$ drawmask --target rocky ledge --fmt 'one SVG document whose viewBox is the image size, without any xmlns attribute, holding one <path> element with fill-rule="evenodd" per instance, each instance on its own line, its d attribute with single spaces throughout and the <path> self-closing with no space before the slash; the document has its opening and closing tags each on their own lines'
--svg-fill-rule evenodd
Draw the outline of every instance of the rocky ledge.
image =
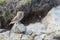
<svg viewBox="0 0 60 40">
<path fill-rule="evenodd" d="M 4 29 L 0 29 L 0 40 L 60 40 L 60 6 L 58 6 L 53 8 L 48 12 L 48 14 L 43 18 L 42 22 L 30 23 L 29 25 L 25 26 L 24 24 L 20 23 L 14 24 L 11 30 L 8 30 L 8 31 Z M 4 30 L 5 30 L 5 31 L 4 32 Z"/>
</svg>

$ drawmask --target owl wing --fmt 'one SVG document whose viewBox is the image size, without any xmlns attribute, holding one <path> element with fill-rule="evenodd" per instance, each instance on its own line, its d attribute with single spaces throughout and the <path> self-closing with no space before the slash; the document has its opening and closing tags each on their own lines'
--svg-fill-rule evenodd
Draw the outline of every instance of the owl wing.
<svg viewBox="0 0 60 40">
<path fill-rule="evenodd" d="M 12 24 L 18 21 L 19 20 L 17 16 L 15 17 L 14 17 L 10 23 L 11 24 Z"/>
</svg>

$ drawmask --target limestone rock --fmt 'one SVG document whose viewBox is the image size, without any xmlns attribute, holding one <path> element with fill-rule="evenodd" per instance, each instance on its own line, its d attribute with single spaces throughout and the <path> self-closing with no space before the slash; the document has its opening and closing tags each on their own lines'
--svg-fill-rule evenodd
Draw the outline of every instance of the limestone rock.
<svg viewBox="0 0 60 40">
<path fill-rule="evenodd" d="M 36 36 L 34 40 L 42 40 L 42 37 L 41 39 L 38 35 L 37 38 Z"/>
<path fill-rule="evenodd" d="M 43 39 L 46 40 L 54 40 L 53 37 L 53 35 L 48 35 L 50 36 L 47 36 Z"/>
<path fill-rule="evenodd" d="M 6 33 L 0 33 L 0 40 L 9 40 L 9 32 L 4 32 Z"/>
<path fill-rule="evenodd" d="M 36 36 L 34 40 L 42 40 L 42 38 L 40 36 Z"/>
<path fill-rule="evenodd" d="M 33 40 L 33 37 L 29 35 L 23 35 L 22 38 L 22 40 Z"/>
<path fill-rule="evenodd" d="M 29 35 L 30 35 L 34 32 L 31 30 L 26 30 L 26 34 Z"/>
<path fill-rule="evenodd" d="M 0 33 L 5 32 L 10 30 L 3 29 L 0 29 Z"/>
<path fill-rule="evenodd" d="M 56 7 L 55 7 L 50 10 L 47 15 L 42 21 L 43 25 L 44 23 L 46 28 L 47 26 L 47 31 L 51 31 L 49 32 L 60 30 L 60 6 Z"/>
<path fill-rule="evenodd" d="M 45 36 L 45 34 L 41 34 L 43 35 L 39 35 L 34 38 L 34 40 L 43 40 Z"/>
<path fill-rule="evenodd" d="M 27 30 L 31 30 L 32 32 L 38 34 L 47 32 L 46 31 L 46 29 L 44 25 L 38 22 L 37 23 L 31 24 L 30 23 L 27 27 Z"/>
<path fill-rule="evenodd" d="M 10 40 L 21 40 L 22 34 L 12 33 L 10 35 Z"/>
<path fill-rule="evenodd" d="M 17 33 L 21 33 L 26 31 L 26 27 L 22 24 L 20 23 L 16 23 L 18 24 L 14 24 L 13 29 L 12 27 L 11 32 Z"/>
</svg>

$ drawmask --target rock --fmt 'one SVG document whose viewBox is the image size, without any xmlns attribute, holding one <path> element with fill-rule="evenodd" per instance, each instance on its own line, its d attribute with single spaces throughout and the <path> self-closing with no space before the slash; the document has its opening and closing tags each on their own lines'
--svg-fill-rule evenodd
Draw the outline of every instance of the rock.
<svg viewBox="0 0 60 40">
<path fill-rule="evenodd" d="M 53 36 L 54 39 L 60 40 L 60 32 L 56 32 Z"/>
<path fill-rule="evenodd" d="M 33 33 L 40 34 L 44 34 L 46 31 L 46 29 L 44 25 L 38 22 L 37 23 L 31 24 L 30 23 L 27 27 L 27 30 L 31 30 Z"/>
<path fill-rule="evenodd" d="M 54 39 L 60 39 L 60 35 L 56 35 L 55 34 Z"/>
<path fill-rule="evenodd" d="M 12 33 L 10 35 L 10 40 L 21 40 L 22 36 L 22 34 Z"/>
<path fill-rule="evenodd" d="M 0 33 L 0 40 L 9 40 L 9 31 L 2 33 Z"/>
<path fill-rule="evenodd" d="M 32 30 L 27 30 L 26 33 L 27 35 L 31 35 L 33 33 Z"/>
<path fill-rule="evenodd" d="M 4 29 L 0 29 L 0 33 L 8 31 L 9 30 Z"/>
<path fill-rule="evenodd" d="M 54 40 L 53 37 L 53 35 L 48 35 L 50 36 L 47 36 L 43 39 L 46 40 Z"/>
<path fill-rule="evenodd" d="M 23 35 L 22 38 L 22 40 L 33 40 L 33 37 L 29 35 Z"/>
<path fill-rule="evenodd" d="M 11 32 L 18 33 L 24 33 L 26 31 L 26 27 L 22 24 L 20 23 L 16 23 L 18 24 L 14 24 L 13 29 L 12 27 Z"/>
<path fill-rule="evenodd" d="M 39 37 L 41 36 L 36 36 L 34 40 L 41 40 L 43 39 Z"/>
<path fill-rule="evenodd" d="M 2 34 L 0 34 L 0 40 L 9 40 L 9 38 L 6 34 L 6 36 Z"/>
<path fill-rule="evenodd" d="M 2 32 L 2 34 L 9 36 L 10 36 L 10 31 L 5 31 L 7 32 Z"/>
<path fill-rule="evenodd" d="M 43 35 L 39 35 L 34 38 L 34 40 L 43 40 L 46 34 L 41 34 Z"/>
<path fill-rule="evenodd" d="M 55 7 L 50 10 L 47 15 L 42 21 L 43 24 L 45 24 L 45 28 L 46 27 L 48 32 L 54 32 L 60 30 L 60 6 L 56 7 Z"/>
</svg>

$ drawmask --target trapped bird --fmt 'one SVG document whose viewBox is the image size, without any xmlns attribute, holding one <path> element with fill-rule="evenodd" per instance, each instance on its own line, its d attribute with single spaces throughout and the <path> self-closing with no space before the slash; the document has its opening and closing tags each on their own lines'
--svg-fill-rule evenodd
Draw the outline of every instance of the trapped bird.
<svg viewBox="0 0 60 40">
<path fill-rule="evenodd" d="M 24 12 L 22 11 L 18 11 L 17 14 L 12 20 L 9 25 L 12 24 L 17 23 L 22 20 L 24 16 Z"/>
</svg>

